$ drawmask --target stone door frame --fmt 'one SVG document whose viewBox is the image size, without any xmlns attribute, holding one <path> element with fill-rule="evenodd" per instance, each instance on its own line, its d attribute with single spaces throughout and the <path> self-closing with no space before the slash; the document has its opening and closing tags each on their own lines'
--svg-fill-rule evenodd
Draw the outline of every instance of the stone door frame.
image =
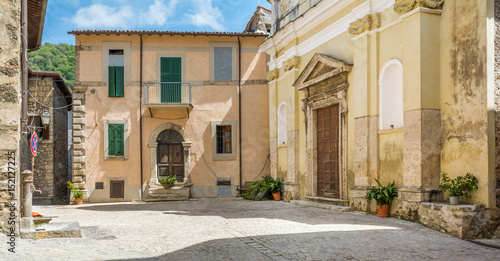
<svg viewBox="0 0 500 261">
<path fill-rule="evenodd" d="M 188 183 L 190 180 L 190 149 L 192 145 L 189 136 L 184 128 L 178 125 L 171 123 L 162 123 L 153 130 L 151 134 L 149 139 L 148 146 L 150 149 L 150 172 L 151 176 L 150 180 L 150 184 L 159 184 L 158 177 L 157 151 L 158 144 L 157 139 L 159 134 L 166 130 L 175 130 L 181 134 L 185 142 L 181 142 L 184 149 L 184 183 Z"/>
<path fill-rule="evenodd" d="M 347 176 L 347 111 L 344 105 L 345 103 L 345 90 L 341 90 L 332 96 L 321 100 L 312 100 L 306 101 L 307 98 L 303 100 L 305 106 L 306 122 L 306 167 L 306 179 L 308 179 L 309 188 L 306 193 L 310 196 L 317 196 L 317 178 L 318 174 L 317 153 L 317 110 L 335 105 L 339 105 L 339 150 L 338 154 L 339 164 L 339 194 L 341 199 L 348 199 Z"/>
</svg>

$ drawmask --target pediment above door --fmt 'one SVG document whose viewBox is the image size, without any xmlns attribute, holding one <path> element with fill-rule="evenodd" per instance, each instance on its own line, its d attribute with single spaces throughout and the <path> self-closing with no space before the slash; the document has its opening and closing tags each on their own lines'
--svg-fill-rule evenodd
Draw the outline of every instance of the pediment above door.
<svg viewBox="0 0 500 261">
<path fill-rule="evenodd" d="M 307 65 L 294 83 L 293 85 L 297 90 L 301 90 L 322 83 L 328 84 L 328 80 L 337 78 L 337 76 L 342 75 L 346 76 L 352 69 L 353 65 L 341 60 L 332 57 L 324 54 L 316 53 Z"/>
</svg>

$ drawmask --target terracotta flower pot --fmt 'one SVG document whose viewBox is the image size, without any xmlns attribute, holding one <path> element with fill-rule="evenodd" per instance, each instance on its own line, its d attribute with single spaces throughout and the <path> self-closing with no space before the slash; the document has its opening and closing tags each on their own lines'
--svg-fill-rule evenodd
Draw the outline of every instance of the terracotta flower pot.
<svg viewBox="0 0 500 261">
<path fill-rule="evenodd" d="M 75 201 L 76 206 L 77 205 L 81 205 L 83 201 L 83 198 L 76 198 Z"/>
<path fill-rule="evenodd" d="M 276 192 L 278 193 L 274 193 L 272 194 L 275 201 L 279 201 L 281 199 L 280 194 L 280 192 Z"/>
<path fill-rule="evenodd" d="M 389 212 L 390 206 L 388 205 L 383 205 L 381 208 L 378 204 L 377 206 L 378 214 L 379 217 L 387 217 L 389 216 Z"/>
<path fill-rule="evenodd" d="M 162 184 L 162 186 L 166 189 L 170 189 L 176 185 L 172 184 Z"/>
</svg>

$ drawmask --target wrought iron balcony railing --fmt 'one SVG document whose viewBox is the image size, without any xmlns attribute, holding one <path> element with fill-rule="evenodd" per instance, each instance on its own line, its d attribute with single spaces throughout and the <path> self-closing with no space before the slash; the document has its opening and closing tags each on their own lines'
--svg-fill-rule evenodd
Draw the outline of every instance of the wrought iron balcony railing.
<svg viewBox="0 0 500 261">
<path fill-rule="evenodd" d="M 171 82 L 143 82 L 144 92 L 144 105 L 151 107 L 191 107 L 192 100 L 191 93 L 191 86 L 189 83 Z"/>
</svg>

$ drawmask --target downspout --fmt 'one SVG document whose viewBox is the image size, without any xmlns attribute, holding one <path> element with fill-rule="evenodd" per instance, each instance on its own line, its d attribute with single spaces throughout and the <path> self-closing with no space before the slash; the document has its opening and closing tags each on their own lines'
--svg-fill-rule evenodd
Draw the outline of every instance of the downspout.
<svg viewBox="0 0 500 261">
<path fill-rule="evenodd" d="M 239 109 L 238 114 L 239 120 L 238 118 L 239 126 L 239 185 L 241 188 L 242 184 L 242 125 L 241 120 L 242 116 L 242 112 L 241 107 L 242 109 L 241 103 L 242 99 L 241 98 L 241 45 L 240 38 L 238 35 L 238 88 L 238 95 L 239 103 L 238 101 Z"/>
<path fill-rule="evenodd" d="M 140 38 L 140 102 L 140 117 L 139 115 L 140 123 L 140 192 L 141 200 L 144 200 L 143 181 L 143 119 L 142 114 L 143 110 L 143 106 L 142 102 L 143 98 L 143 77 L 142 79 L 143 73 L 143 43 L 142 34 L 139 34 Z"/>
<path fill-rule="evenodd" d="M 28 64 L 27 59 L 28 45 L 27 41 L 28 33 L 28 15 L 27 0 L 22 0 L 21 15 L 21 31 L 22 51 L 21 56 L 22 78 L 22 90 L 21 127 L 21 139 L 20 143 L 21 148 L 19 153 L 21 157 L 21 171 L 28 169 L 29 160 L 28 151 L 28 140 L 27 142 L 28 128 Z"/>
</svg>

